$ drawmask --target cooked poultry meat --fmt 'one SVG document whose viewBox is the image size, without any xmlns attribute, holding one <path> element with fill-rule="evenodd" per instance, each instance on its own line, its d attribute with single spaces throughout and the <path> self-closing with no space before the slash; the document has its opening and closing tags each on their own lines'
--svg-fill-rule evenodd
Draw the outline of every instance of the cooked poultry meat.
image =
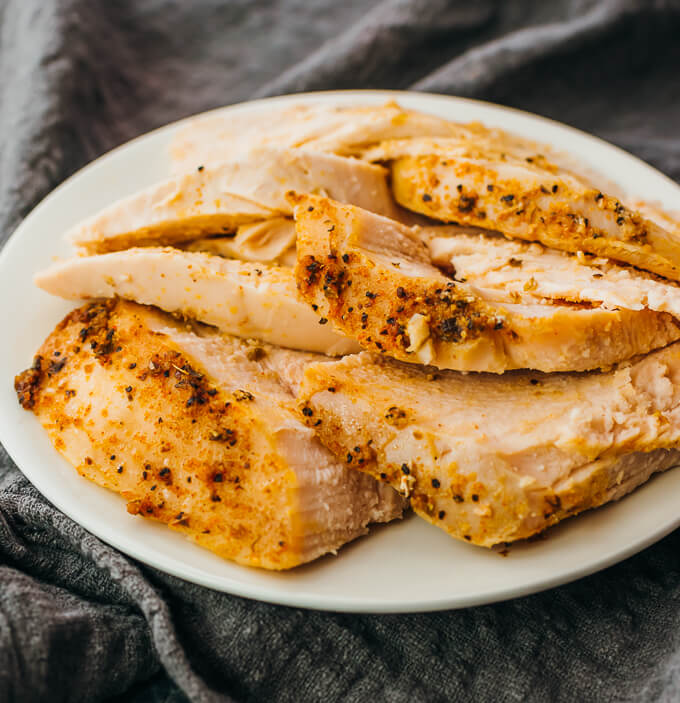
<svg viewBox="0 0 680 703">
<path fill-rule="evenodd" d="M 307 305 L 297 299 L 293 270 L 288 268 L 225 259 L 207 254 L 182 251 L 170 248 L 156 248 L 148 247 L 87 257 L 78 257 L 55 264 L 35 277 L 35 284 L 52 294 L 71 300 L 118 297 L 149 305 L 215 326 L 223 332 L 246 338 L 256 337 L 272 344 L 335 355 L 356 351 L 360 348 L 354 341 L 335 332 L 330 325 L 319 324 L 320 316 Z"/>
<path fill-rule="evenodd" d="M 404 364 L 365 352 L 338 360 L 311 364 L 306 368 L 299 396 L 307 422 L 315 427 L 319 437 L 347 466 L 368 473 L 400 490 L 420 516 L 458 538 L 485 546 L 527 538 L 569 516 L 624 496 L 652 475 L 680 463 L 680 351 L 678 343 L 607 373 L 569 374 L 510 373 L 501 377 L 484 374 L 467 375 Z"/>
<path fill-rule="evenodd" d="M 385 169 L 359 160 L 340 157 L 332 154 L 269 147 L 242 156 L 194 169 L 113 204 L 76 227 L 69 235 L 70 240 L 86 254 L 101 253 L 137 246 L 173 244 L 187 242 L 207 236 L 236 233 L 240 226 L 272 220 L 277 227 L 282 216 L 293 214 L 284 194 L 291 189 L 303 192 L 318 192 L 397 218 L 401 216 L 387 185 Z"/>
<path fill-rule="evenodd" d="M 321 103 L 313 104 L 300 104 L 275 110 L 268 109 L 260 114 L 234 112 L 195 118 L 178 128 L 173 138 L 171 152 L 175 172 L 180 173 L 191 170 L 237 152 L 270 146 L 309 149 L 334 153 L 345 156 L 357 156 L 367 148 L 385 140 L 423 136 L 500 138 L 503 133 L 499 130 L 490 130 L 477 123 L 462 125 L 431 115 L 401 108 L 398 104 L 392 102 L 381 105 L 340 106 Z"/>
<path fill-rule="evenodd" d="M 291 381 L 315 356 L 246 343 L 203 328 L 192 331 L 157 311 L 121 301 L 91 303 L 69 314 L 41 346 L 32 368 L 19 375 L 15 384 L 21 405 L 35 413 L 57 448 L 81 475 L 124 496 L 129 512 L 161 521 L 180 531 L 200 545 L 239 563 L 271 569 L 286 569 L 314 559 L 367 532 L 369 522 L 385 522 L 402 515 L 403 501 L 392 489 L 342 466 L 300 421 Z"/>
<path fill-rule="evenodd" d="M 243 225 L 238 227 L 235 235 L 230 235 L 202 238 L 179 246 L 190 251 L 200 251 L 225 257 L 251 261 L 283 263 L 294 264 L 295 258 L 295 243 L 296 239 L 294 222 L 291 218 L 281 217 Z"/>
<path fill-rule="evenodd" d="M 298 259 L 296 270 L 299 294 L 340 331 L 356 339 L 365 348 L 403 360 L 459 370 L 501 372 L 518 368 L 531 368 L 546 371 L 577 371 L 604 367 L 680 339 L 680 328 L 672 316 L 647 310 L 609 310 L 571 305 L 537 305 L 535 300 L 519 305 L 486 298 L 483 288 L 449 278 L 432 265 L 426 243 L 412 229 L 355 207 L 342 205 L 317 196 L 290 196 L 298 203 L 295 209 Z"/>
<path fill-rule="evenodd" d="M 541 244 L 510 240 L 488 232 L 469 234 L 457 227 L 442 226 L 421 229 L 418 234 L 427 243 L 432 262 L 439 267 L 449 271 L 459 280 L 464 280 L 488 300 L 532 304 L 548 300 L 596 304 L 608 309 L 649 310 L 669 313 L 680 319 L 680 286 L 673 282 L 587 254 L 574 255 L 545 247 Z"/>
<path fill-rule="evenodd" d="M 638 311 L 623 309 L 610 310 L 600 307 L 583 307 L 558 304 L 514 304 L 499 302 L 494 304 L 505 317 L 508 329 L 517 336 L 506 342 L 503 352 L 505 356 L 498 364 L 504 363 L 507 369 L 536 369 L 544 371 L 585 371 L 594 369 L 608 369 L 615 363 L 665 346 L 680 339 L 680 325 L 671 315 L 655 313 L 646 309 Z M 461 363 L 458 370 L 489 371 L 479 361 L 467 368 Z"/>
<path fill-rule="evenodd" d="M 366 159 L 390 162 L 395 199 L 403 206 L 441 221 L 468 224 L 498 230 L 511 237 L 540 242 L 553 248 L 573 252 L 582 251 L 624 262 L 674 280 L 680 279 L 680 236 L 624 205 L 616 198 L 606 195 L 582 178 L 539 155 L 524 156 L 491 142 L 485 143 L 467 139 L 439 139 L 418 138 L 384 143 L 366 153 Z"/>
<path fill-rule="evenodd" d="M 45 291 L 69 299 L 97 299 L 65 317 L 40 348 L 32 367 L 15 377 L 18 402 L 36 414 L 57 448 L 81 475 L 124 496 L 129 512 L 161 521 L 225 558 L 269 569 L 286 569 L 311 560 L 367 532 L 368 524 L 398 518 L 409 501 L 419 515 L 456 537 L 485 546 L 527 538 L 571 515 L 621 497 L 653 475 L 680 462 L 680 284 L 680 229 L 670 217 L 643 204 L 638 208 L 568 155 L 499 129 L 455 122 L 389 105 L 339 107 L 321 102 L 257 114 L 233 112 L 192 120 L 176 130 L 171 149 L 175 177 L 114 204 L 75 228 L 69 235 L 82 256 L 55 264 L 34 279 Z"/>
</svg>

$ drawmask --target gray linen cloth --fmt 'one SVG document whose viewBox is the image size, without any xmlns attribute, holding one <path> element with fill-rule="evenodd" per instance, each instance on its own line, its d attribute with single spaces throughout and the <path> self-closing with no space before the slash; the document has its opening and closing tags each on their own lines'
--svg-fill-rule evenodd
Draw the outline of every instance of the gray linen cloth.
<svg viewBox="0 0 680 703">
<path fill-rule="evenodd" d="M 37 202 L 67 176 L 94 157 L 140 133 L 192 113 L 257 96 L 305 90 L 341 88 L 409 88 L 482 98 L 548 115 L 597 134 L 643 157 L 675 179 L 680 179 L 680 2 L 668 0 L 509 0 L 259 1 L 101 0 L 0 0 L 0 235 L 3 241 Z M 274 701 L 680 701 L 680 530 L 633 558 L 602 573 L 540 595 L 470 610 L 406 616 L 354 616 L 282 608 L 213 592 L 136 564 L 55 511 L 1 452 L 0 459 L 0 701 Z"/>
</svg>

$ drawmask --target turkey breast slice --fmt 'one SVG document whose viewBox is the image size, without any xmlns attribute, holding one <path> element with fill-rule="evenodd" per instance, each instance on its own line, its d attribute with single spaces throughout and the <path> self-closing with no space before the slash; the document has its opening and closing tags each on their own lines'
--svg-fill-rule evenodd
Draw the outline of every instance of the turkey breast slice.
<svg viewBox="0 0 680 703">
<path fill-rule="evenodd" d="M 500 231 L 510 237 L 540 242 L 547 246 L 575 253 L 581 251 L 623 262 L 674 280 L 680 279 L 680 238 L 677 231 L 667 229 L 611 196 L 570 170 L 550 161 L 543 155 L 525 156 L 523 151 L 502 147 L 495 143 L 456 138 L 415 138 L 387 142 L 366 153 L 367 159 L 388 162 L 391 167 L 393 192 L 399 204 L 414 211 L 441 221 L 473 225 Z"/>
<path fill-rule="evenodd" d="M 483 276 L 473 282 L 456 280 L 433 265 L 424 233 L 365 211 L 315 196 L 298 196 L 295 213 L 297 233 L 297 256 L 296 275 L 299 294 L 339 331 L 358 340 L 364 348 L 402 360 L 459 370 L 501 373 L 515 368 L 531 368 L 546 371 L 578 371 L 604 367 L 679 339 L 679 327 L 672 315 L 646 308 L 607 310 L 599 305 L 562 303 L 543 305 L 549 301 L 535 297 L 519 302 L 483 286 Z M 493 247 L 493 238 L 479 248 Z M 680 289 L 669 287 L 676 298 Z"/>
<path fill-rule="evenodd" d="M 269 147 L 203 167 L 181 174 L 117 202 L 78 225 L 68 235 L 69 240 L 85 254 L 101 253 L 138 246 L 177 244 L 213 235 L 236 234 L 239 227 L 271 220 L 278 226 L 281 218 L 293 214 L 285 196 L 287 191 L 322 193 L 343 202 L 350 202 L 398 219 L 402 214 L 395 204 L 386 180 L 386 169 L 360 160 L 341 157 L 333 154 Z"/>
<path fill-rule="evenodd" d="M 349 468 L 368 473 L 401 491 L 421 517 L 458 538 L 487 547 L 528 537 L 570 516 L 622 497 L 658 471 L 680 464 L 680 342 L 605 373 L 567 374 L 542 374 L 534 372 L 512 372 L 499 377 L 486 374 L 469 375 L 406 364 L 365 352 L 338 360 L 311 364 L 306 369 L 298 397 L 308 423 L 315 426 L 319 437 Z"/>
<path fill-rule="evenodd" d="M 316 356 L 247 343 L 200 326 L 188 327 L 155 310 L 121 300 L 91 303 L 69 314 L 46 339 L 31 368 L 17 376 L 15 385 L 21 405 L 35 413 L 56 447 L 81 475 L 123 496 L 132 514 L 160 521 L 221 556 L 243 564 L 271 569 L 287 569 L 318 557 L 367 532 L 368 523 L 389 521 L 401 515 L 404 501 L 392 489 L 342 466 L 303 423 L 295 404 L 294 379 Z"/>
<path fill-rule="evenodd" d="M 321 316 L 305 303 L 297 299 L 293 271 L 289 268 L 226 259 L 208 254 L 181 251 L 171 248 L 149 248 L 132 249 L 87 257 L 78 257 L 55 264 L 35 277 L 35 284 L 52 294 L 71 300 L 118 297 L 148 305 L 154 305 L 166 311 L 212 325 L 224 332 L 245 338 L 257 338 L 276 345 L 333 355 L 357 351 L 360 347 L 355 341 L 336 332 L 331 326 L 319 323 Z"/>
</svg>

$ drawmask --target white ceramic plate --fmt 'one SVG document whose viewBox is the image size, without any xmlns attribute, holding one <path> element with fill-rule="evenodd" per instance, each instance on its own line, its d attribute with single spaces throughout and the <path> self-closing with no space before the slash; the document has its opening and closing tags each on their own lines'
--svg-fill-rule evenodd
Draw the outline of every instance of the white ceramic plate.
<svg viewBox="0 0 680 703">
<path fill-rule="evenodd" d="M 0 255 L 0 325 L 4 340 L 0 347 L 0 440 L 27 477 L 58 508 L 106 542 L 146 564 L 204 586 L 255 599 L 302 607 L 355 612 L 409 612 L 464 607 L 520 596 L 561 584 L 614 564 L 653 543 L 680 525 L 680 471 L 671 471 L 655 478 L 619 503 L 590 512 L 550 530 L 545 540 L 512 547 L 508 557 L 456 541 L 416 517 L 373 530 L 373 534 L 343 548 L 337 557 L 329 556 L 287 573 L 270 573 L 225 562 L 158 524 L 128 514 L 122 499 L 82 478 L 56 453 L 33 414 L 20 410 L 13 388 L 13 375 L 28 366 L 39 345 L 71 306 L 44 293 L 31 284 L 33 273 L 49 264 L 53 256 L 71 253 L 61 236 L 68 227 L 117 199 L 167 176 L 170 166 L 167 148 L 177 123 L 138 138 L 90 164 L 56 189 L 20 225 Z M 475 101 L 433 95 L 387 92 L 347 91 L 282 97 L 228 107 L 225 111 L 265 111 L 288 102 L 377 103 L 396 98 L 402 105 L 460 121 L 477 120 L 504 128 L 571 152 L 591 168 L 606 172 L 626 191 L 673 209 L 680 206 L 680 188 L 656 170 L 615 147 L 563 125 L 525 113 Z"/>
</svg>

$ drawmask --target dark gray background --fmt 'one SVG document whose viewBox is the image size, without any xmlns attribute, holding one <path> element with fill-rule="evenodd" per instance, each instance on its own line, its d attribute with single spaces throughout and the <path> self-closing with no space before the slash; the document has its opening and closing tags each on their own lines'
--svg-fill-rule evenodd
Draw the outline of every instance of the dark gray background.
<svg viewBox="0 0 680 703">
<path fill-rule="evenodd" d="M 270 1 L 72 0 L 0 0 L 0 235 L 4 240 L 25 214 L 59 182 L 95 156 L 147 130 L 195 112 L 254 97 L 294 91 L 339 88 L 409 88 L 476 97 L 534 111 L 591 131 L 632 151 L 680 181 L 680 1 L 505 0 Z M 537 596 L 466 611 L 407 616 L 357 616 L 316 613 L 261 604 L 209 591 L 133 563 L 71 522 L 42 499 L 0 450 L 0 701 L 7 701 L 264 701 L 680 701 L 680 532 L 606 572 Z"/>
</svg>

